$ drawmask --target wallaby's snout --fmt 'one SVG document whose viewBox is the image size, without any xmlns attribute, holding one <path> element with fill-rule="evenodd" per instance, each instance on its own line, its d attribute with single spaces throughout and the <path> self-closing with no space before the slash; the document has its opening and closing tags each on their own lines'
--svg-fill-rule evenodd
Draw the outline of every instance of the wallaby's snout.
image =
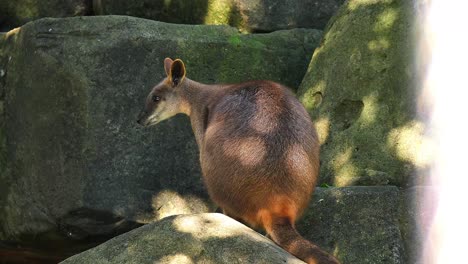
<svg viewBox="0 0 468 264">
<path fill-rule="evenodd" d="M 143 126 L 146 126 L 146 124 L 148 113 L 146 110 L 143 110 L 138 114 L 137 119 L 137 123 Z"/>
</svg>

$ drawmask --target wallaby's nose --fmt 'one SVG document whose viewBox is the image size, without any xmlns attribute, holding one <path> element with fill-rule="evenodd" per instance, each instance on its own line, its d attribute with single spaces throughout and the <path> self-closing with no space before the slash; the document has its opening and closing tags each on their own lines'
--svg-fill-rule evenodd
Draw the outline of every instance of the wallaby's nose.
<svg viewBox="0 0 468 264">
<path fill-rule="evenodd" d="M 143 110 L 142 110 L 138 116 L 137 119 L 137 123 L 141 125 L 144 125 L 144 121 L 142 121 L 146 118 L 143 118 L 147 115 L 147 111 Z"/>
</svg>

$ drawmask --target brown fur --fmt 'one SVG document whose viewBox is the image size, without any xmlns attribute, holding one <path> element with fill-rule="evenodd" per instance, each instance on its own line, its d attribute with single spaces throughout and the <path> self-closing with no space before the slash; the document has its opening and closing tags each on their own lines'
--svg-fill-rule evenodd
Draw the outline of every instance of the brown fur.
<svg viewBox="0 0 468 264">
<path fill-rule="evenodd" d="M 294 226 L 295 222 L 307 206 L 317 180 L 319 167 L 319 147 L 317 135 L 308 114 L 302 105 L 286 87 L 270 81 L 254 81 L 229 85 L 203 85 L 185 77 L 185 69 L 181 61 L 166 59 L 164 65 L 168 77 L 153 89 L 148 97 L 145 109 L 140 116 L 139 123 L 146 125 L 155 124 L 163 119 L 157 119 L 152 113 L 163 112 L 160 102 L 155 104 L 151 99 L 154 94 L 159 94 L 163 98 L 175 97 L 178 111 L 189 115 L 200 153 L 201 166 L 205 183 L 211 198 L 220 206 L 227 215 L 240 220 L 254 227 L 264 228 L 275 242 L 289 252 L 308 263 L 322 264 L 339 263 L 336 259 L 299 235 Z"/>
</svg>

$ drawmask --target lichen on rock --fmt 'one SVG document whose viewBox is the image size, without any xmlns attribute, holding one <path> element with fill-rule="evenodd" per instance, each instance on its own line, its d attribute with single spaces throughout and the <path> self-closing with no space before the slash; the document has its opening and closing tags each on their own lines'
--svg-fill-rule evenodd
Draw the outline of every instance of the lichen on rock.
<svg viewBox="0 0 468 264">
<path fill-rule="evenodd" d="M 331 20 L 325 30 L 321 45 L 316 49 L 308 70 L 298 92 L 299 97 L 317 123 L 321 141 L 321 173 L 322 181 L 336 186 L 389 184 L 404 186 L 411 184 L 416 170 L 424 169 L 428 162 L 428 158 L 419 156 L 421 149 L 430 149 L 431 144 L 424 136 L 424 130 L 415 113 L 416 91 L 414 86 L 416 75 L 413 63 L 414 53 L 413 22 L 415 10 L 410 1 L 396 0 L 350 0 L 345 3 Z M 422 147 L 410 146 L 416 143 Z"/>
</svg>

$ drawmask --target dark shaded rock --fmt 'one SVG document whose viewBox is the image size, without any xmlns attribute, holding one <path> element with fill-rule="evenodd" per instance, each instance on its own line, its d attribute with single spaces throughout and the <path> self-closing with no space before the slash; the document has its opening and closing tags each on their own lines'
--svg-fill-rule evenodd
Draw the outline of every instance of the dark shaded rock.
<svg viewBox="0 0 468 264">
<path fill-rule="evenodd" d="M 397 187 L 356 187 L 334 188 L 317 188 L 313 201 L 297 225 L 299 232 L 306 238 L 316 243 L 324 249 L 333 254 L 344 264 L 358 263 L 362 264 L 395 263 L 405 263 L 405 251 L 399 227 L 399 200 L 400 194 Z"/>
<path fill-rule="evenodd" d="M 200 82 L 235 82 L 251 79 L 271 79 L 294 87 L 298 85 L 321 35 L 319 31 L 302 29 L 255 35 L 240 35 L 235 28 L 223 26 L 190 26 L 169 24 L 136 18 L 115 16 L 102 16 L 59 19 L 41 19 L 25 25 L 14 34 L 15 42 L 11 44 L 11 60 L 7 63 L 5 113 L 7 172 L 2 174 L 0 201 L 0 240 L 7 239 L 21 241 L 24 233 L 35 238 L 28 241 L 65 240 L 82 241 L 96 236 L 108 238 L 140 225 L 172 214 L 206 212 L 215 209 L 209 201 L 201 180 L 197 148 L 187 117 L 179 116 L 150 129 L 143 129 L 136 124 L 136 117 L 150 88 L 162 79 L 164 74 L 162 62 L 165 57 L 181 58 L 185 61 L 189 77 Z"/>
<path fill-rule="evenodd" d="M 239 0 L 235 0 L 231 10 L 236 10 L 236 12 L 231 11 L 234 15 L 238 13 L 245 21 L 240 20 L 239 24 L 244 26 L 247 31 L 258 31 L 263 32 L 268 31 L 272 31 L 280 29 L 303 28 L 310 28 L 323 29 L 332 16 L 345 1 L 343 0 L 288 0 L 284 1 L 268 0 L 261 1 Z"/>
<path fill-rule="evenodd" d="M 127 15 L 141 17 L 165 22 L 189 24 L 219 24 L 235 26 L 243 31 L 253 32 L 269 32 L 282 29 L 301 28 L 310 28 L 323 29 L 328 21 L 344 0 L 289 0 L 285 1 L 267 0 L 195 0 L 191 1 L 177 0 L 166 1 L 164 0 L 139 0 L 135 1 L 115 0 L 94 0 L 93 3 L 95 13 L 99 15 Z"/>
<path fill-rule="evenodd" d="M 6 151 L 5 142 L 4 119 L 5 121 L 4 112 L 4 106 L 5 90 L 4 90 L 6 79 L 6 66 L 8 62 L 9 58 L 9 47 L 12 45 L 8 45 L 10 41 L 12 41 L 6 33 L 1 33 L 0 36 L 0 180 L 2 179 L 2 175 L 6 167 Z M 0 185 L 0 192 L 2 191 L 2 187 Z"/>
<path fill-rule="evenodd" d="M 400 200 L 400 227 L 402 236 L 407 254 L 406 263 L 421 263 L 421 249 L 423 248 L 425 236 L 430 233 L 431 223 L 434 213 L 438 205 L 437 199 L 439 190 L 435 187 L 421 186 L 414 186 L 403 191 Z"/>
<path fill-rule="evenodd" d="M 15 1 L 7 0 L 2 0 L 0 3 L 0 31 L 5 31 L 22 25 L 33 20 L 45 17 L 64 17 L 86 15 L 91 14 L 92 4 L 92 0 L 13 0 Z"/>
<path fill-rule="evenodd" d="M 158 222 L 149 224 L 125 234 L 116 237 L 97 247 L 70 258 L 60 263 L 66 264 L 81 263 L 140 263 L 183 264 L 206 263 L 295 263 L 304 263 L 283 250 L 270 240 L 236 221 L 222 214 L 197 214 L 195 215 L 182 215 L 168 217 Z"/>
<path fill-rule="evenodd" d="M 55 255 L 44 253 L 36 249 L 27 248 L 21 247 L 10 247 L 0 242 L 0 259 L 1 263 L 10 264 L 44 264 L 57 263 L 64 259 L 59 257 Z"/>
<path fill-rule="evenodd" d="M 322 181 L 335 186 L 360 185 L 375 185 L 390 184 L 400 186 L 411 185 L 416 170 L 426 170 L 431 158 L 430 142 L 424 135 L 424 124 L 415 116 L 416 90 L 414 84 L 417 76 L 414 65 L 413 21 L 416 13 L 411 1 L 397 0 L 350 0 L 345 3 L 329 24 L 320 46 L 315 52 L 306 75 L 298 91 L 301 100 L 309 111 L 316 123 L 321 143 L 321 171 Z"/>
<path fill-rule="evenodd" d="M 105 0 L 93 0 L 93 9 L 96 15 L 125 15 L 149 19 L 165 22 L 181 24 L 205 24 L 205 19 L 209 5 L 208 0 L 193 0 L 189 1 L 177 0 L 172 1 L 156 0 L 119 1 Z"/>
<path fill-rule="evenodd" d="M 229 25 L 236 27 L 243 31 L 252 32 L 270 32 L 283 29 L 302 28 L 308 28 L 323 29 L 328 21 L 344 0 L 289 0 L 285 1 L 267 0 L 193 0 L 189 1 L 183 0 L 138 0 L 134 1 L 116 0 L 26 0 L 7 1 L 0 1 L 0 31 L 5 31 L 43 17 L 53 17 L 58 18 L 74 16 L 97 15 L 126 15 L 172 23 L 185 24 L 206 24 Z"/>
</svg>

